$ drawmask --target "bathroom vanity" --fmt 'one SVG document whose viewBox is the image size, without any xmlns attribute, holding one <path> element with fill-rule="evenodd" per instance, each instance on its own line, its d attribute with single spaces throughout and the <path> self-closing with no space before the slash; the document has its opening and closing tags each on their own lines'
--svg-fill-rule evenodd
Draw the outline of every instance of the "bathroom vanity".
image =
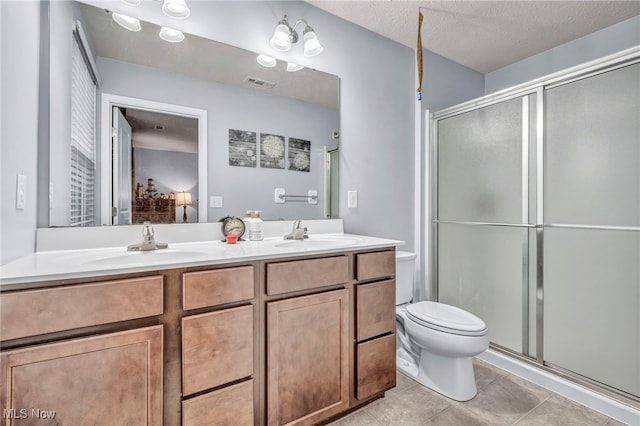
<svg viewBox="0 0 640 426">
<path fill-rule="evenodd" d="M 11 418 L 9 424 L 37 424 L 36 416 L 54 412 L 57 420 L 70 424 L 217 425 L 319 424 L 384 395 L 395 383 L 395 245 L 400 242 L 360 236 L 333 236 L 285 245 L 280 238 L 231 246 L 216 241 L 172 246 L 170 254 L 150 253 L 150 264 L 131 263 L 129 253 L 109 249 L 85 250 L 84 254 L 61 252 L 56 255 L 77 260 L 76 270 L 69 262 L 68 274 L 44 272 L 57 253 L 50 252 L 26 261 L 34 267 L 34 277 L 3 278 L 0 297 L 2 351 L 0 355 L 1 407 Z M 83 270 L 83 261 L 96 266 L 93 273 Z"/>
</svg>

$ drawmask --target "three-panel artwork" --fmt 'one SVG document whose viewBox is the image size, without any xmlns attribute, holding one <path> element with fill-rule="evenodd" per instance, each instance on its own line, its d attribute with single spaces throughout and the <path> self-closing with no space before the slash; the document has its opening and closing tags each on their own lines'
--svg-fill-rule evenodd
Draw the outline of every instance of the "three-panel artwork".
<svg viewBox="0 0 640 426">
<path fill-rule="evenodd" d="M 254 167 L 258 165 L 262 168 L 283 169 L 306 172 L 310 172 L 310 141 L 289 137 L 287 146 L 284 136 L 260 132 L 259 137 L 257 132 L 229 129 L 229 166 Z"/>
</svg>

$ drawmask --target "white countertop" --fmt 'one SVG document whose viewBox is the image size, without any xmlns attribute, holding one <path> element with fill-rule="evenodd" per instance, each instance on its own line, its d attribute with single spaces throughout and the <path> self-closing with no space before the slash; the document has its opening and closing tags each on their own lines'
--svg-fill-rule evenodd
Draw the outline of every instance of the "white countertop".
<svg viewBox="0 0 640 426">
<path fill-rule="evenodd" d="M 126 246 L 88 249 L 40 251 L 16 260 L 0 267 L 0 287 L 20 284 L 139 272 L 188 267 L 252 261 L 273 258 L 282 258 L 339 252 L 364 250 L 403 245 L 403 241 L 356 235 L 337 233 L 311 235 L 309 239 L 301 241 L 286 241 L 281 237 L 266 238 L 262 241 L 241 241 L 236 244 L 229 244 L 219 241 L 206 241 L 170 243 L 169 248 L 145 252 L 127 252 Z"/>
</svg>

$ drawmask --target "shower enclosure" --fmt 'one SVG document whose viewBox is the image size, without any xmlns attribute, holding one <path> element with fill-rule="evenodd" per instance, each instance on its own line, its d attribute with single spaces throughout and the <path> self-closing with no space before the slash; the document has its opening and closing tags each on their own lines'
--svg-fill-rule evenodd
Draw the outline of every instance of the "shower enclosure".
<svg viewBox="0 0 640 426">
<path fill-rule="evenodd" d="M 640 53 L 632 52 L 506 91 L 433 114 L 432 154 L 432 204 L 433 284 L 439 301 L 461 307 L 481 317 L 488 324 L 492 347 L 630 400 L 640 402 Z"/>
</svg>

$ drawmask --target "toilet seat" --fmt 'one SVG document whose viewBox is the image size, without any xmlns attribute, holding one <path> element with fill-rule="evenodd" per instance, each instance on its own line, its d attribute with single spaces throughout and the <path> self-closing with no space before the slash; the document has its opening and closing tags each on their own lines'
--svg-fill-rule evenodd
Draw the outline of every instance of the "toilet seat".
<svg viewBox="0 0 640 426">
<path fill-rule="evenodd" d="M 487 328 L 485 323 L 478 317 L 468 312 L 453 306 L 442 303 L 427 301 L 423 301 L 413 304 L 407 305 L 406 310 L 407 316 L 412 320 L 426 327 L 448 333 L 465 336 L 481 336 L 487 334 Z"/>
</svg>

